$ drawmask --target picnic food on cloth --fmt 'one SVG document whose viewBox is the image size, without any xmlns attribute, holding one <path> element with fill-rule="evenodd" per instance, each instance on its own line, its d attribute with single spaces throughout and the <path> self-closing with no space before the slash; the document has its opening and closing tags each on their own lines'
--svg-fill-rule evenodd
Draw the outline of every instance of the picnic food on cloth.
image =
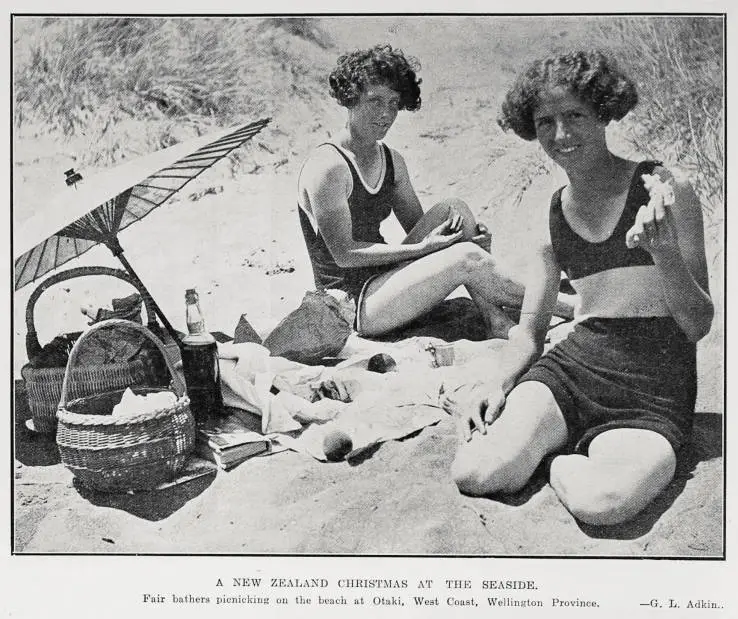
<svg viewBox="0 0 738 619">
<path fill-rule="evenodd" d="M 166 353 L 163 343 L 145 327 L 129 321 L 115 319 L 97 323 L 84 332 L 72 348 L 64 377 L 58 413 L 58 426 L 56 438 L 62 462 L 74 475 L 79 482 L 92 489 L 109 492 L 123 492 L 152 489 L 163 483 L 171 480 L 182 467 L 195 442 L 195 426 L 184 384 Z M 174 403 L 165 395 L 164 402 L 157 401 L 154 411 L 150 406 L 121 415 L 112 415 L 113 407 L 120 402 L 125 390 L 110 390 L 69 401 L 68 397 L 75 380 L 74 368 L 80 346 L 86 337 L 98 331 L 112 327 L 133 330 L 142 334 L 158 347 L 165 359 L 172 378 L 172 388 L 177 397 Z M 135 387 L 131 390 L 137 395 L 148 395 L 170 390 L 159 388 Z"/>
<path fill-rule="evenodd" d="M 138 288 L 137 283 L 122 270 L 94 266 L 74 268 L 57 273 L 43 281 L 29 298 L 26 310 L 26 345 L 29 361 L 20 371 L 24 379 L 33 428 L 37 432 L 52 433 L 56 430 L 57 420 L 56 413 L 60 401 L 62 384 L 70 351 L 81 332 L 60 334 L 44 347 L 38 342 L 34 313 L 36 304 L 43 293 L 51 287 L 61 282 L 76 278 L 97 275 L 114 277 Z M 108 330 L 88 339 L 77 365 L 73 370 L 74 379 L 71 383 L 69 397 L 74 398 L 84 393 L 90 395 L 129 386 L 161 383 L 163 364 L 158 351 L 141 343 L 141 337 L 123 338 L 116 330 Z M 159 332 L 149 295 L 139 289 L 146 311 L 149 331 Z"/>
<path fill-rule="evenodd" d="M 351 439 L 347 433 L 341 430 L 333 430 L 323 436 L 323 450 L 328 461 L 334 462 L 342 460 L 353 450 L 353 444 Z"/>
<path fill-rule="evenodd" d="M 396 370 L 396 361 L 389 355 L 385 353 L 377 353 L 368 360 L 367 369 L 370 371 L 380 373 L 384 373 Z"/>
</svg>

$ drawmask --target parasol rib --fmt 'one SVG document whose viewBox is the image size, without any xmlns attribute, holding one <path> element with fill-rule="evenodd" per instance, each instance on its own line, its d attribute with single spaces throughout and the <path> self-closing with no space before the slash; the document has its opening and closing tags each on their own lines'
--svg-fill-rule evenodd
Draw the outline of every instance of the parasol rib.
<svg viewBox="0 0 738 619">
<path fill-rule="evenodd" d="M 94 221 L 99 226 L 97 229 L 104 243 L 111 236 L 115 237 L 115 232 L 110 229 L 108 224 L 102 214 L 107 211 L 99 209 L 96 209 L 90 213 L 91 217 Z"/>
<path fill-rule="evenodd" d="M 115 198 L 113 220 L 113 225 L 112 229 L 114 233 L 118 231 L 128 203 L 132 194 L 132 187 Z"/>
<path fill-rule="evenodd" d="M 225 151 L 231 150 L 236 147 L 241 143 L 245 141 L 244 139 L 238 138 L 240 139 L 234 140 L 230 143 L 226 143 L 217 145 L 210 145 L 196 151 L 196 154 L 203 155 L 213 153 L 219 153 Z"/>
<path fill-rule="evenodd" d="M 16 277 L 16 282 L 21 281 L 27 267 L 29 263 L 32 251 L 27 251 L 24 255 L 20 257 L 18 264 L 15 265 L 16 271 L 21 270 Z"/>
<path fill-rule="evenodd" d="M 41 257 L 43 256 L 45 249 L 48 243 L 49 239 L 46 239 L 41 246 L 41 250 L 38 252 L 39 256 L 39 260 L 36 264 L 36 269 L 35 267 L 33 279 L 37 278 L 39 275 L 39 271 L 42 265 Z"/>
<path fill-rule="evenodd" d="M 196 170 L 200 170 L 208 167 L 210 166 L 181 166 L 177 165 L 179 166 L 171 166 L 166 169 L 169 170 L 187 170 L 191 169 Z M 143 185 L 143 183 L 138 183 L 138 187 L 139 186 Z M 154 178 L 156 177 L 151 177 Z"/>
<path fill-rule="evenodd" d="M 183 160 L 182 159 L 182 163 L 187 163 L 199 161 L 209 161 L 215 159 L 217 160 L 217 156 L 205 156 L 203 157 L 189 157 Z M 171 167 L 175 167 L 179 168 L 179 167 L 176 163 Z M 212 164 L 207 164 L 210 165 Z"/>
<path fill-rule="evenodd" d="M 221 141 L 212 143 L 197 150 L 194 154 L 199 155 L 231 148 L 236 148 L 233 146 L 246 141 L 256 133 L 246 136 L 239 136 L 221 139 Z"/>
<path fill-rule="evenodd" d="M 140 183 L 135 186 L 138 187 L 142 187 L 146 188 L 153 189 L 170 192 L 173 192 L 172 188 L 164 187 L 155 185 L 143 184 L 145 183 Z"/>
<path fill-rule="evenodd" d="M 205 146 L 205 148 L 213 146 L 220 145 L 226 142 L 230 142 L 239 139 L 245 135 L 252 135 L 258 132 L 262 128 L 250 127 L 244 127 L 220 138 Z"/>
<path fill-rule="evenodd" d="M 57 236 L 53 236 L 56 240 L 55 254 L 54 259 L 54 264 L 58 264 L 59 262 L 59 254 L 61 243 L 61 239 Z"/>
<path fill-rule="evenodd" d="M 224 150 L 232 149 L 247 141 L 259 132 L 262 127 L 259 127 L 251 131 L 236 132 L 220 139 L 199 149 L 193 153 L 193 156 L 198 156 L 214 152 L 218 152 Z"/>
<path fill-rule="evenodd" d="M 157 202 L 146 197 L 142 195 L 137 194 L 133 194 L 133 195 L 137 200 L 141 200 L 153 205 L 154 206 L 158 206 L 164 202 Z"/>
<path fill-rule="evenodd" d="M 106 177 L 98 178 L 98 184 L 87 178 L 88 192 L 53 203 L 55 216 L 46 221 L 36 218 L 29 223 L 43 230 L 58 230 L 21 255 L 15 264 L 16 290 L 47 272 L 84 253 L 96 244 L 102 242 L 110 249 L 136 281 L 142 282 L 124 256 L 116 234 L 168 200 L 183 187 L 221 159 L 253 137 L 272 121 L 267 117 L 226 133 L 219 132 L 220 137 L 207 143 L 207 136 L 197 138 L 196 143 L 205 145 L 195 148 L 195 139 L 189 154 L 182 156 L 174 154 L 182 152 L 186 145 L 174 145 L 169 158 L 164 152 L 150 160 L 159 162 L 160 168 L 136 184 L 135 179 L 143 176 L 132 176 L 129 168 L 121 169 L 121 177 L 130 179 L 123 183 L 109 182 Z M 164 327 L 178 342 L 180 337 L 154 302 L 154 308 Z M 70 207 L 69 218 L 76 217 L 74 221 L 59 229 L 68 219 L 59 217 L 62 205 Z M 86 210 L 79 208 L 85 200 L 89 202 L 87 215 L 79 216 Z M 30 226 L 23 238 L 37 235 Z M 169 179 L 173 180 L 170 187 L 161 186 L 169 184 Z M 48 222 L 58 222 L 53 228 Z M 151 164 L 148 169 L 157 169 Z"/>
</svg>

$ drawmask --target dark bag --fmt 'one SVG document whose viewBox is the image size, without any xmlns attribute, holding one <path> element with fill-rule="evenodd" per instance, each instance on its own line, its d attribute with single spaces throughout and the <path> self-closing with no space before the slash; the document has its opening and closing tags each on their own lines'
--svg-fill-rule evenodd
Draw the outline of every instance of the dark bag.
<svg viewBox="0 0 738 619">
<path fill-rule="evenodd" d="M 281 321 L 265 340 L 263 344 L 273 356 L 280 356 L 290 360 L 310 365 L 319 364 L 323 358 L 336 356 L 343 348 L 352 332 L 353 327 L 339 301 L 328 293 L 308 291 L 305 295 L 300 306 Z"/>
</svg>

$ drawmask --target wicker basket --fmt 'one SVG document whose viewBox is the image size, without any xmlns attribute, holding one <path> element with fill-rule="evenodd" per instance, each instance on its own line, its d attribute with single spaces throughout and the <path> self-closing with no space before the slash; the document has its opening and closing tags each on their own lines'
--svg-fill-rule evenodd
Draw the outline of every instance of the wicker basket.
<svg viewBox="0 0 738 619">
<path fill-rule="evenodd" d="M 136 385 L 151 384 L 151 378 L 158 370 L 150 359 L 138 358 L 129 362 L 81 367 L 73 369 L 74 379 L 70 394 L 72 398 L 85 394 L 101 393 L 113 389 Z M 28 402 L 35 430 L 44 433 L 54 433 L 57 425 L 56 413 L 60 401 L 62 384 L 66 367 L 34 368 L 29 363 L 22 368 L 21 374 L 25 382 Z M 83 276 L 104 275 L 121 279 L 137 289 L 141 295 L 145 306 L 149 329 L 155 333 L 161 333 L 154 312 L 152 300 L 147 291 L 141 287 L 124 271 L 115 268 L 93 266 L 76 268 L 58 273 L 43 281 L 30 297 L 26 311 L 26 347 L 29 360 L 41 350 L 37 335 L 34 320 L 34 308 L 41 295 L 50 287 L 63 281 Z"/>
<path fill-rule="evenodd" d="M 58 413 L 58 426 L 56 439 L 62 461 L 82 484 L 90 488 L 107 492 L 121 492 L 152 489 L 162 483 L 173 479 L 194 446 L 195 436 L 195 423 L 189 407 L 189 399 L 186 395 L 184 383 L 175 369 L 160 340 L 144 327 L 129 321 L 114 319 L 95 324 L 80 337 L 72 349 L 63 383 Z M 137 330 L 154 342 L 166 359 L 177 400 L 173 407 L 127 416 L 115 417 L 111 415 L 113 407 L 119 402 L 125 390 L 121 389 L 83 397 L 67 403 L 67 394 L 75 376 L 72 371 L 81 342 L 92 332 L 114 326 Z M 160 388 L 133 388 L 134 393 L 148 393 L 164 390 Z"/>
</svg>

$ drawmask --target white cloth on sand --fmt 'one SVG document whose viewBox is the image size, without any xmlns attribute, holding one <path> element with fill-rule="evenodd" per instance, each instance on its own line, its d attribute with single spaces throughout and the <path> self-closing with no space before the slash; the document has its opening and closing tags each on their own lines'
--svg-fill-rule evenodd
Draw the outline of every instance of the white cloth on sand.
<svg viewBox="0 0 738 619">
<path fill-rule="evenodd" d="M 254 343 L 218 344 L 224 404 L 261 415 L 263 433 L 279 433 L 275 440 L 285 447 L 306 453 L 320 460 L 327 460 L 322 445 L 326 433 L 340 429 L 352 439 L 350 458 L 376 443 L 404 437 L 422 428 L 440 421 L 446 415 L 439 403 L 443 384 L 465 382 L 471 374 L 493 372 L 495 355 L 505 343 L 501 340 L 474 342 L 462 341 L 455 343 L 455 366 L 433 368 L 433 356 L 427 348 L 443 342 L 434 338 L 412 338 L 395 344 L 350 342 L 345 352 L 352 355 L 336 367 L 310 366 L 271 356 L 266 348 Z M 366 370 L 370 356 L 379 352 L 389 354 L 397 362 L 397 371 L 381 374 Z M 278 393 L 272 393 L 272 386 L 278 386 Z"/>
</svg>

